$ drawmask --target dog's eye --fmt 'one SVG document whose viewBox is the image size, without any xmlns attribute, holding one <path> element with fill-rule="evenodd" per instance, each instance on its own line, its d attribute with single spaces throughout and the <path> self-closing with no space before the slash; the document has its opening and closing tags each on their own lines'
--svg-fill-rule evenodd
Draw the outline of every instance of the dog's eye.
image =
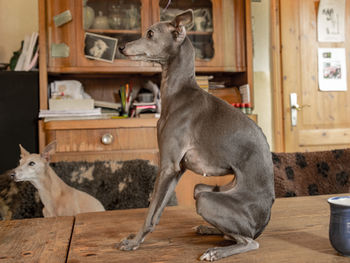
<svg viewBox="0 0 350 263">
<path fill-rule="evenodd" d="M 147 38 L 150 39 L 154 36 L 154 32 L 151 30 L 150 29 L 147 33 Z"/>
<path fill-rule="evenodd" d="M 28 165 L 30 166 L 34 166 L 35 164 L 35 162 L 31 161 L 31 163 L 30 161 Z"/>
</svg>

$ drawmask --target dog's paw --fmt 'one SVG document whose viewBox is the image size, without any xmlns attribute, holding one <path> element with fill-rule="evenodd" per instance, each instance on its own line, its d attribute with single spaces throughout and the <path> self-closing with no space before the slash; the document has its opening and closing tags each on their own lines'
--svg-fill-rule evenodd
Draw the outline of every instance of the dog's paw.
<svg viewBox="0 0 350 263">
<path fill-rule="evenodd" d="M 133 233 L 126 238 L 121 241 L 117 246 L 120 250 L 127 251 L 134 250 L 138 249 L 138 248 L 140 244 L 141 243 L 136 240 L 135 241 L 135 236 Z"/>
<path fill-rule="evenodd" d="M 201 255 L 200 260 L 203 261 L 210 261 L 210 262 L 221 259 L 223 256 L 221 254 L 221 249 L 216 247 L 217 248 L 211 248 L 206 251 L 206 252 Z"/>
</svg>

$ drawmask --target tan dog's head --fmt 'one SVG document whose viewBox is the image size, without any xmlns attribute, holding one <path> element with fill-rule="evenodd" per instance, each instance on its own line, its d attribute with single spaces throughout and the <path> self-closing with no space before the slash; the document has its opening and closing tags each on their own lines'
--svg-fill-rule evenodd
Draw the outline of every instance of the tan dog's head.
<svg viewBox="0 0 350 263">
<path fill-rule="evenodd" d="M 46 166 L 49 162 L 50 156 L 55 152 L 56 142 L 52 142 L 45 147 L 44 151 L 40 154 L 31 154 L 27 151 L 19 144 L 20 150 L 20 157 L 19 166 L 14 169 L 11 175 L 15 182 L 24 181 L 29 181 L 33 182 L 41 179 L 41 177 L 45 176 L 45 172 Z"/>
</svg>

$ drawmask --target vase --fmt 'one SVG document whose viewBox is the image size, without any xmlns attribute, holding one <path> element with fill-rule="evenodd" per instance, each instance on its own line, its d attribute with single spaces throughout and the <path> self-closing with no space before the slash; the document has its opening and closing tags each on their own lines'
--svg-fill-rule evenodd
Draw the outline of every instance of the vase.
<svg viewBox="0 0 350 263">
<path fill-rule="evenodd" d="M 87 1 L 88 0 L 84 0 L 83 3 L 83 27 L 85 30 L 89 29 L 92 25 L 94 21 L 95 17 L 95 13 L 94 9 L 89 6 L 86 5 Z"/>
<path fill-rule="evenodd" d="M 94 29 L 109 29 L 108 17 L 104 16 L 102 11 L 99 11 L 98 15 L 94 20 L 92 27 Z"/>
</svg>

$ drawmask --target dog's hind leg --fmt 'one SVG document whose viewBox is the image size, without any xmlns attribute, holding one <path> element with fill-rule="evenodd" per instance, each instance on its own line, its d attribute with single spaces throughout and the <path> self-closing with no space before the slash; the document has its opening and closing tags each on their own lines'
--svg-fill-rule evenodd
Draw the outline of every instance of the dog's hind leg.
<svg viewBox="0 0 350 263">
<path fill-rule="evenodd" d="M 212 261 L 227 257 L 233 255 L 258 249 L 260 244 L 251 238 L 246 237 L 238 235 L 232 235 L 232 240 L 236 241 L 236 244 L 227 246 L 225 247 L 216 247 L 208 249 L 206 252 L 201 255 L 200 260 Z"/>
<path fill-rule="evenodd" d="M 259 245 L 256 241 L 253 240 L 256 234 L 257 225 L 255 223 L 254 217 L 251 213 L 250 209 L 254 210 L 254 203 L 249 204 L 249 200 L 243 200 L 247 204 L 243 205 L 242 200 L 236 199 L 234 193 L 229 194 L 220 192 L 202 192 L 197 195 L 196 206 L 198 215 L 200 215 L 209 223 L 216 228 L 223 234 L 230 239 L 236 241 L 236 244 L 223 247 L 216 247 L 208 249 L 199 259 L 211 261 L 220 259 L 232 255 L 256 249 L 258 249 Z"/>
<path fill-rule="evenodd" d="M 215 186 L 203 184 L 198 184 L 195 186 L 194 193 L 194 199 L 197 199 L 198 194 L 202 192 L 218 192 L 225 191 L 234 187 L 235 183 L 235 178 L 233 178 L 233 180 L 227 184 L 223 186 L 219 186 L 217 185 Z M 205 225 L 200 225 L 193 228 L 197 234 L 204 235 L 224 235 L 221 231 L 214 227 Z"/>
</svg>

